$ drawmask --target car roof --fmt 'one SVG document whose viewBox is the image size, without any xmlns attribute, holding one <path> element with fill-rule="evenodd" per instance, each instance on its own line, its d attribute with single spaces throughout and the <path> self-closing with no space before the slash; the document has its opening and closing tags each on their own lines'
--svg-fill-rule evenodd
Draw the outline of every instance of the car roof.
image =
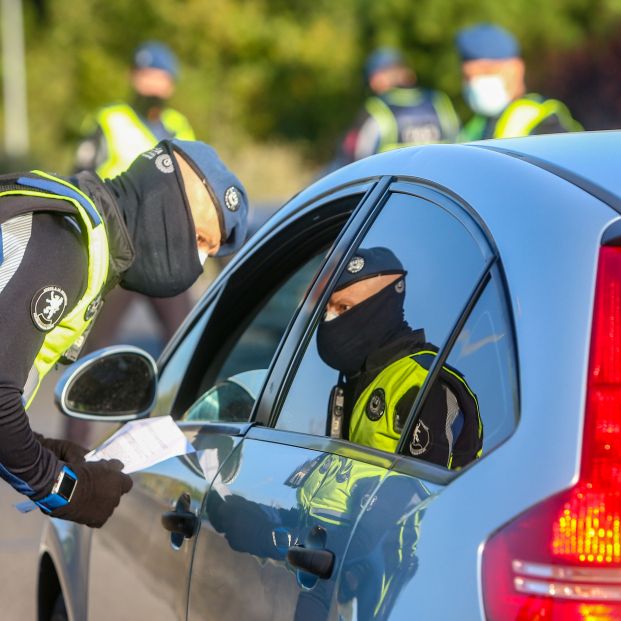
<svg viewBox="0 0 621 621">
<path fill-rule="evenodd" d="M 424 177 L 425 163 L 437 155 L 450 162 L 460 162 L 468 152 L 479 151 L 495 152 L 512 158 L 524 160 L 571 182 L 621 212 L 621 177 L 618 172 L 618 154 L 621 150 L 621 130 L 600 132 L 586 132 L 533 136 L 513 139 L 491 140 L 461 144 L 440 144 L 401 148 L 368 157 L 338 169 L 321 178 L 292 198 L 281 211 L 280 216 L 284 218 L 301 206 L 333 191 L 337 188 L 359 183 L 363 180 L 374 180 L 383 175 L 413 175 Z"/>
<path fill-rule="evenodd" d="M 598 186 L 605 192 L 621 198 L 621 180 L 619 173 L 618 157 L 621 150 L 621 131 L 597 131 L 546 135 L 518 138 L 482 141 L 468 146 L 491 149 L 519 157 L 549 170 L 582 187 L 585 181 L 592 187 Z"/>
</svg>

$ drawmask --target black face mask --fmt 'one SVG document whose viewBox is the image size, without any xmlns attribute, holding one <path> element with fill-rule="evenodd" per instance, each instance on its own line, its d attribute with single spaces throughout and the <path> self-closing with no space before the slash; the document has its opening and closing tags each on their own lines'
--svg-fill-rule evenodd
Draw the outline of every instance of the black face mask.
<svg viewBox="0 0 621 621">
<path fill-rule="evenodd" d="M 126 172 L 105 183 L 115 196 L 135 250 L 135 259 L 127 271 L 122 275 L 120 285 L 124 288 L 155 297 L 170 297 L 188 289 L 203 271 L 199 259 L 194 225 L 180 173 L 167 143 L 160 143 L 158 148 L 138 157 Z"/>
<path fill-rule="evenodd" d="M 143 117 L 148 117 L 150 111 L 154 109 L 161 110 L 165 107 L 166 100 L 160 97 L 149 95 L 144 95 L 136 94 L 133 101 L 133 108 Z"/>
<path fill-rule="evenodd" d="M 362 370 L 365 361 L 369 355 L 390 341 L 404 326 L 404 287 L 399 293 L 396 289 L 397 283 L 402 282 L 400 279 L 331 321 L 322 321 L 317 331 L 317 346 L 320 357 L 329 366 L 347 375 L 353 375 Z"/>
</svg>

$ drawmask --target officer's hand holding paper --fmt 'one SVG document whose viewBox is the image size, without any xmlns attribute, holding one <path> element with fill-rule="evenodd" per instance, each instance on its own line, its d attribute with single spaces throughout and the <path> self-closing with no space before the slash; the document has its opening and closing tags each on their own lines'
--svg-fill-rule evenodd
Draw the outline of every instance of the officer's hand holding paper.
<svg viewBox="0 0 621 621">
<path fill-rule="evenodd" d="M 84 523 L 92 527 L 101 527 L 118 504 L 119 497 L 131 489 L 132 483 L 131 478 L 117 476 L 119 471 L 126 475 L 136 471 L 145 469 L 169 458 L 190 453 L 195 450 L 170 416 L 138 420 L 127 423 L 100 446 L 83 457 L 88 465 L 83 462 L 72 466 L 74 470 L 79 470 L 81 475 L 76 489 L 77 499 L 84 502 L 76 502 L 51 512 L 52 516 Z M 113 494 L 105 494 L 100 498 L 94 495 L 95 489 L 90 483 L 92 477 L 91 473 L 108 484 L 100 486 L 100 492 L 106 486 L 114 486 Z M 28 500 L 15 505 L 20 512 L 27 513 L 37 507 L 34 502 Z M 73 515 L 81 506 L 89 506 L 89 515 Z"/>
<path fill-rule="evenodd" d="M 85 457 L 86 462 L 116 459 L 124 463 L 123 472 L 127 474 L 145 469 L 169 458 L 194 452 L 194 448 L 170 416 L 165 416 L 134 421 L 127 423 L 100 446 L 89 453 Z"/>
</svg>

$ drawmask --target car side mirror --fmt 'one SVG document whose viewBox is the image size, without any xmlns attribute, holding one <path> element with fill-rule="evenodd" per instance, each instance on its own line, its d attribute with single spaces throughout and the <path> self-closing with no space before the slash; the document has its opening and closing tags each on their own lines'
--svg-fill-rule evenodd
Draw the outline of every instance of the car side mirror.
<svg viewBox="0 0 621 621">
<path fill-rule="evenodd" d="M 96 351 L 81 359 L 67 369 L 56 385 L 55 398 L 56 404 L 63 413 L 71 417 L 88 420 L 121 422 L 142 418 L 150 412 L 155 403 L 157 392 L 157 366 L 154 360 L 147 352 L 132 346 L 115 346 Z"/>
</svg>

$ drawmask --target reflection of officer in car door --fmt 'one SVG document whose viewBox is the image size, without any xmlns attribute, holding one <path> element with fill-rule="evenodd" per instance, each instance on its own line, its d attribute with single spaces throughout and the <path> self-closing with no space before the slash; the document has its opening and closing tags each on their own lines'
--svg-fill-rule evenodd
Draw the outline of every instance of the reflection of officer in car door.
<svg viewBox="0 0 621 621">
<path fill-rule="evenodd" d="M 85 450 L 71 442 L 45 439 L 32 433 L 25 413 L 43 378 L 57 363 L 75 359 L 104 297 L 118 282 L 126 289 L 159 296 L 173 295 L 190 287 L 202 272 L 202 264 L 208 255 L 233 253 L 246 238 L 247 202 L 241 184 L 219 159 L 212 148 L 201 142 L 163 141 L 137 158 L 126 172 L 106 182 L 88 171 L 68 179 L 36 171 L 5 176 L 0 181 L 0 318 L 0 437 L 0 477 L 33 501 L 47 514 L 91 526 L 102 526 L 132 482 L 121 470 L 120 461 L 84 462 Z"/>
<path fill-rule="evenodd" d="M 332 437 L 344 437 L 356 443 L 391 452 L 396 451 L 402 431 L 417 395 L 423 384 L 437 353 L 437 348 L 425 341 L 424 329 L 413 330 L 404 319 L 405 278 L 406 272 L 397 257 L 387 248 L 359 249 L 346 267 L 327 305 L 325 316 L 317 331 L 317 343 L 319 354 L 325 363 L 340 372 L 339 381 L 332 394 L 328 430 Z M 460 468 L 480 456 L 483 432 L 476 397 L 461 374 L 445 364 L 428 397 L 406 446 L 407 454 L 450 468 Z"/>
</svg>

